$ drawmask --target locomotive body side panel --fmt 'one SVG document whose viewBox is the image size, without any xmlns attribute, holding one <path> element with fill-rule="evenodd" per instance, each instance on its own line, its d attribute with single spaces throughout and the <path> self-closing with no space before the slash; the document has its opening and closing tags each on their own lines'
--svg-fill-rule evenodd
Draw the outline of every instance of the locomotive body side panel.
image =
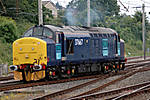
<svg viewBox="0 0 150 100">
<path fill-rule="evenodd" d="M 82 38 L 67 38 L 65 42 L 66 42 L 65 44 L 66 50 L 65 49 L 66 53 L 65 51 L 66 55 L 66 59 L 68 62 L 77 63 L 87 62 L 89 59 L 89 40 L 88 38 L 84 38 L 80 37 Z"/>
<path fill-rule="evenodd" d="M 116 55 L 114 54 L 116 54 L 115 50 L 115 46 L 114 48 L 116 41 L 114 35 L 107 35 L 103 34 L 105 35 L 101 35 L 98 37 L 91 37 L 90 42 L 90 50 L 89 52 L 90 56 L 90 60 L 94 61 L 95 60 L 100 61 L 98 62 L 102 62 L 112 60 L 114 59 Z"/>
</svg>

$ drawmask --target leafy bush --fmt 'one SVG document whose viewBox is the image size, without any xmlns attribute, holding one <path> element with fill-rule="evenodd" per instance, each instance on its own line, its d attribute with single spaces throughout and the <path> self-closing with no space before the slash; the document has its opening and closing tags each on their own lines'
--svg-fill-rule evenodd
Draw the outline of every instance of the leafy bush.
<svg viewBox="0 0 150 100">
<path fill-rule="evenodd" d="M 0 26 L 0 39 L 4 42 L 11 43 L 16 39 L 17 39 L 16 31 L 17 31 L 16 25 L 15 21 L 10 18 L 8 18 L 0 16 L 0 23 L 1 21 Z"/>
<path fill-rule="evenodd" d="M 20 38 L 21 35 L 23 35 L 23 33 L 29 29 L 31 27 L 35 25 L 36 24 L 34 24 L 30 22 L 26 19 L 20 19 L 16 20 L 17 33 L 16 33 L 18 38 Z"/>
<path fill-rule="evenodd" d="M 0 64 L 5 63 L 12 64 L 12 48 L 11 44 L 7 43 L 2 43 L 4 42 L 0 41 Z"/>
</svg>

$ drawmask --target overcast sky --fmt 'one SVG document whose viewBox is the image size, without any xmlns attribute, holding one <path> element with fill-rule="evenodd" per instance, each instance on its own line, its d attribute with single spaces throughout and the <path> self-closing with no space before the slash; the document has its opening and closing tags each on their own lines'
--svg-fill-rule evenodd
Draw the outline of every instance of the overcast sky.
<svg viewBox="0 0 150 100">
<path fill-rule="evenodd" d="M 124 6 L 128 8 L 129 12 L 127 11 L 126 10 L 118 1 L 118 5 L 119 4 L 121 9 L 121 13 L 127 13 L 125 14 L 130 15 L 135 14 L 133 13 L 137 10 L 140 11 L 143 9 L 141 8 L 143 3 L 145 4 L 145 11 L 147 16 L 150 22 L 150 13 L 149 15 L 150 9 L 150 0 L 120 0 L 123 4 Z M 140 8 L 135 8 L 135 7 L 139 7 Z"/>
<path fill-rule="evenodd" d="M 145 8 L 146 14 L 150 22 L 150 14 L 147 13 L 150 12 L 150 0 L 119 0 L 121 1 L 123 5 L 121 5 L 118 1 L 118 5 L 119 4 L 121 9 L 121 13 L 127 13 L 125 14 L 130 15 L 135 14 L 133 13 L 137 10 L 140 10 L 141 12 L 142 8 L 136 8 L 138 9 L 132 7 L 142 7 L 143 2 L 144 3 L 146 7 Z M 50 0 L 55 3 L 58 2 L 64 7 L 72 0 Z M 127 9 L 128 7 L 129 12 L 127 12 L 125 8 L 124 9 L 123 4 Z"/>
<path fill-rule="evenodd" d="M 61 4 L 63 7 L 67 7 L 65 6 L 69 4 L 68 3 L 72 0 L 42 0 L 45 1 L 51 1 L 56 4 L 58 1 L 60 5 Z"/>
</svg>

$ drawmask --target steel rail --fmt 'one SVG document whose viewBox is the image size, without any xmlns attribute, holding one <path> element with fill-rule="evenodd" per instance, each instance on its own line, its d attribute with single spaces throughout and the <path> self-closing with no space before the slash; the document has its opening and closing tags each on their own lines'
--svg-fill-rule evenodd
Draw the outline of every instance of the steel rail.
<svg viewBox="0 0 150 100">
<path fill-rule="evenodd" d="M 128 73 L 125 71 L 123 72 L 115 73 L 105 74 L 105 75 L 98 78 L 94 80 L 87 82 L 84 83 L 73 87 L 71 88 L 56 92 L 42 97 L 35 98 L 34 100 L 41 100 L 46 99 L 46 100 L 50 98 L 53 98 L 60 95 L 66 94 L 71 92 L 82 88 L 95 83 L 102 79 L 105 79 L 111 77 L 109 76 L 113 76 Z"/>
<path fill-rule="evenodd" d="M 2 87 L 0 87 L 0 92 L 8 90 L 19 89 L 20 88 L 24 88 L 38 86 L 44 85 L 55 84 L 67 82 L 80 80 L 87 79 L 97 78 L 103 75 L 94 75 L 92 76 L 87 76 L 74 78 L 66 79 L 59 80 L 49 81 L 45 80 L 47 81 L 40 81 L 34 82 L 30 83 L 32 82 L 28 83 L 17 84 L 13 83 Z"/>
<path fill-rule="evenodd" d="M 13 75 L 10 76 L 6 77 L 0 77 L 0 81 L 3 81 L 15 79 L 13 77 Z"/>
<path fill-rule="evenodd" d="M 125 79 L 139 72 L 147 71 L 150 70 L 150 68 L 148 67 L 144 68 L 141 68 L 128 73 L 127 74 L 120 77 L 114 80 L 104 84 L 98 87 L 88 91 L 80 94 L 76 96 L 70 98 L 70 99 L 73 98 L 80 97 L 81 96 L 91 94 L 99 91 L 108 86 L 113 84 L 117 82 Z M 73 100 L 75 99 L 71 99 Z"/>
<path fill-rule="evenodd" d="M 112 95 L 120 93 L 125 91 L 129 91 L 134 90 L 140 88 L 144 86 L 146 86 L 150 84 L 150 81 L 146 82 L 145 82 L 138 84 L 132 85 L 121 88 L 119 88 L 107 91 L 101 92 L 96 93 L 82 96 L 74 98 L 72 98 L 78 100 L 85 99 L 90 99 L 97 98 L 101 98 Z M 105 100 L 111 100 L 118 97 L 119 96 L 117 96 L 113 97 Z"/>
<path fill-rule="evenodd" d="M 150 88 L 150 84 L 149 84 L 145 86 L 144 86 L 129 92 L 124 94 L 112 99 L 113 100 L 118 100 L 122 98 L 124 98 L 128 96 L 129 98 L 129 96 L 134 94 L 137 93 L 142 92 L 140 91 L 144 92 L 141 90 L 147 89 L 145 88 Z"/>
<path fill-rule="evenodd" d="M 51 94 L 36 98 L 33 100 L 39 100 L 53 98 L 57 96 L 63 95 L 76 90 L 84 87 L 92 83 L 93 84 L 92 82 L 87 82 L 89 83 L 84 83 L 71 88 L 56 92 Z M 124 79 L 140 71 L 139 70 L 139 69 L 136 70 L 134 69 L 130 70 L 123 71 L 124 74 L 128 73 L 127 75 L 124 75 L 123 77 Z M 122 80 L 122 78 L 120 78 L 118 79 L 113 81 L 102 86 L 101 85 L 101 89 L 107 86 L 116 82 L 120 80 Z M 145 71 L 144 68 L 143 71 Z M 127 72 L 131 72 L 129 73 Z M 149 69 L 150 71 L 150 68 Z"/>
</svg>

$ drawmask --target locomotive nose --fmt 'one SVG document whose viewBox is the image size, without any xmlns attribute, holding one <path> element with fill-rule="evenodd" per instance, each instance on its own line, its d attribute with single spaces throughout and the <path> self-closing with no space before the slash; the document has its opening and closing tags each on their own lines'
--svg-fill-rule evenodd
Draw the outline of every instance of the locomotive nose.
<svg viewBox="0 0 150 100">
<path fill-rule="evenodd" d="M 22 38 L 17 40 L 13 43 L 13 65 L 29 64 L 41 64 L 47 65 L 47 47 L 46 42 L 40 39 L 31 37 L 24 37 L 26 38 Z M 39 62 L 37 62 L 35 63 L 35 60 Z"/>
<path fill-rule="evenodd" d="M 47 64 L 47 43 L 43 40 L 38 38 L 32 37 L 25 37 L 17 40 L 13 43 L 13 64 L 14 65 L 10 66 L 10 70 L 13 70 L 14 72 L 14 76 L 15 80 L 24 80 L 28 81 L 33 80 L 39 80 L 45 77 L 45 70 L 43 70 L 44 68 Z M 37 70 L 32 72 L 32 67 L 34 71 L 35 70 Z"/>
</svg>

